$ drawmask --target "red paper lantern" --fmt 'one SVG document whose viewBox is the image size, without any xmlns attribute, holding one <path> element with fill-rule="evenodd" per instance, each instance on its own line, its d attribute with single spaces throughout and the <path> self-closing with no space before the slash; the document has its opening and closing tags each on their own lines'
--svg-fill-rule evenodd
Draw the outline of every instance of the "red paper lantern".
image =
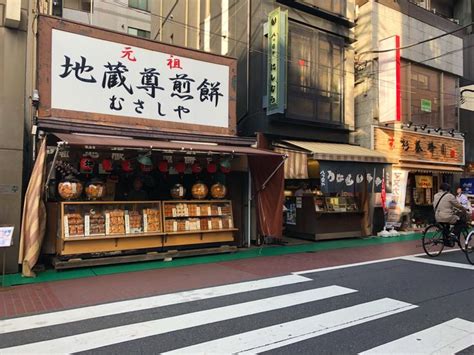
<svg viewBox="0 0 474 355">
<path fill-rule="evenodd" d="M 130 160 L 122 160 L 121 165 L 122 171 L 128 173 L 129 173 L 133 172 L 133 168 L 132 164 Z"/>
<path fill-rule="evenodd" d="M 215 162 L 209 162 L 207 165 L 207 172 L 211 174 L 217 173 L 216 172 L 217 170 L 217 166 Z"/>
<path fill-rule="evenodd" d="M 162 173 L 167 173 L 169 168 L 167 160 L 161 160 L 158 164 L 158 170 Z"/>
<path fill-rule="evenodd" d="M 177 162 L 174 167 L 176 171 L 180 174 L 183 174 L 185 172 L 186 166 L 184 162 Z"/>
<path fill-rule="evenodd" d="M 113 169 L 113 164 L 111 160 L 109 159 L 104 159 L 102 162 L 102 169 L 106 172 L 111 172 Z"/>
<path fill-rule="evenodd" d="M 93 171 L 95 164 L 93 160 L 91 158 L 87 157 L 83 157 L 80 161 L 80 168 L 81 172 L 85 173 L 89 173 L 93 172 Z"/>
<path fill-rule="evenodd" d="M 202 172 L 202 167 L 200 163 L 196 161 L 196 162 L 193 163 L 191 169 L 193 174 L 198 174 Z"/>
</svg>

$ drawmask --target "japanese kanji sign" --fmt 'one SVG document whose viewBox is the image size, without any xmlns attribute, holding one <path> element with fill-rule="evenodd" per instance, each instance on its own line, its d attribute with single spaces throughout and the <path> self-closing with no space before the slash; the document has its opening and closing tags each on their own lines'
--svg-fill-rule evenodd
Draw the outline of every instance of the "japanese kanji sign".
<svg viewBox="0 0 474 355">
<path fill-rule="evenodd" d="M 51 116 L 76 118 L 71 112 L 78 113 L 77 118 L 91 120 L 156 126 L 166 128 L 188 129 L 205 131 L 208 126 L 210 132 L 235 133 L 235 88 L 231 81 L 235 79 L 235 60 L 206 53 L 194 51 L 126 36 L 67 22 L 58 25 L 55 19 L 40 18 L 40 63 L 39 68 L 40 104 L 39 117 Z"/>
<path fill-rule="evenodd" d="M 437 133 L 432 134 L 382 127 L 374 127 L 374 149 L 396 160 L 408 162 L 425 162 L 434 164 L 457 165 L 464 165 L 464 139 L 456 137 L 451 137 L 441 136 Z"/>
<path fill-rule="evenodd" d="M 286 76 L 287 66 L 286 62 L 287 56 L 288 18 L 288 12 L 277 8 L 270 13 L 268 17 L 268 52 L 267 75 L 267 115 L 271 115 L 277 113 L 284 113 L 286 106 Z"/>
</svg>

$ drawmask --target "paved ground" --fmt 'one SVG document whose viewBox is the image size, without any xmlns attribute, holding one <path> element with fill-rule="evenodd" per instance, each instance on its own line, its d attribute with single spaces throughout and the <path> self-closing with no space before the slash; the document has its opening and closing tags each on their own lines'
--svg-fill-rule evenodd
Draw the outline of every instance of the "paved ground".
<svg viewBox="0 0 474 355">
<path fill-rule="evenodd" d="M 353 354 L 362 352 L 375 353 L 474 353 L 474 269 L 459 251 L 449 252 L 437 259 L 408 256 L 409 251 L 420 251 L 417 243 L 405 242 L 384 250 L 382 246 L 315 253 L 254 259 L 173 269 L 133 273 L 26 286 L 19 289 L 48 286 L 60 303 L 57 308 L 73 308 L 57 312 L 0 320 L 0 353 L 26 352 L 31 353 L 59 353 L 82 352 L 113 354 L 120 353 L 157 353 L 173 351 L 177 353 L 233 352 L 309 353 Z M 129 300 L 96 305 L 102 302 L 111 302 L 115 297 Z M 94 305 L 84 309 L 74 309 L 81 303 Z M 391 259 L 374 263 L 377 256 Z M 136 298 L 138 294 L 149 293 L 147 298 Z M 357 265 L 341 265 L 352 262 L 363 262 Z M 118 293 L 119 285 L 123 287 L 123 293 Z"/>
</svg>

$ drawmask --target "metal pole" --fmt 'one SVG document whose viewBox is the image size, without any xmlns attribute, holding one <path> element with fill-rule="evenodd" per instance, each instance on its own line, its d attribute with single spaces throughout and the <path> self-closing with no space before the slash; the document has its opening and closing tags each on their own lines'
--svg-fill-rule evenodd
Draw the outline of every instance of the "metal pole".
<svg viewBox="0 0 474 355">
<path fill-rule="evenodd" d="M 247 220 L 248 218 L 247 235 L 247 247 L 251 247 L 251 213 L 252 193 L 251 188 L 252 184 L 251 179 L 251 173 L 249 169 L 248 176 L 248 213 Z"/>
<path fill-rule="evenodd" d="M 5 280 L 6 264 L 6 250 L 4 250 L 3 253 L 3 258 L 2 275 L 2 287 L 5 287 Z"/>
</svg>

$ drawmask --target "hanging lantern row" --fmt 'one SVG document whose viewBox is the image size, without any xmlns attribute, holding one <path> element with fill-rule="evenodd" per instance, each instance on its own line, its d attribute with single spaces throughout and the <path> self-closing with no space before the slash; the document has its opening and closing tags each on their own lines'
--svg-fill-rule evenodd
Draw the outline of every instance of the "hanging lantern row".
<svg viewBox="0 0 474 355">
<path fill-rule="evenodd" d="M 231 172 L 231 159 L 226 158 L 218 160 L 220 162 L 208 161 L 204 169 L 202 163 L 196 160 L 190 165 L 191 173 L 194 174 L 199 174 L 203 172 L 203 170 L 210 174 L 215 174 L 219 169 L 221 173 L 227 174 Z M 80 173 L 85 174 L 93 174 L 97 161 L 89 156 L 80 158 Z M 141 155 L 136 159 L 140 171 L 145 173 L 150 172 L 155 168 L 152 159 L 147 155 Z M 120 168 L 123 173 L 133 173 L 135 170 L 135 165 L 132 159 L 125 159 L 120 161 Z M 105 173 L 109 173 L 113 172 L 115 166 L 113 160 L 109 159 L 104 159 L 99 163 L 101 170 Z M 161 159 L 156 166 L 157 170 L 161 173 L 169 173 L 170 169 L 170 162 L 165 159 Z M 178 174 L 184 174 L 186 170 L 187 164 L 183 161 L 178 161 L 171 165 Z"/>
</svg>

